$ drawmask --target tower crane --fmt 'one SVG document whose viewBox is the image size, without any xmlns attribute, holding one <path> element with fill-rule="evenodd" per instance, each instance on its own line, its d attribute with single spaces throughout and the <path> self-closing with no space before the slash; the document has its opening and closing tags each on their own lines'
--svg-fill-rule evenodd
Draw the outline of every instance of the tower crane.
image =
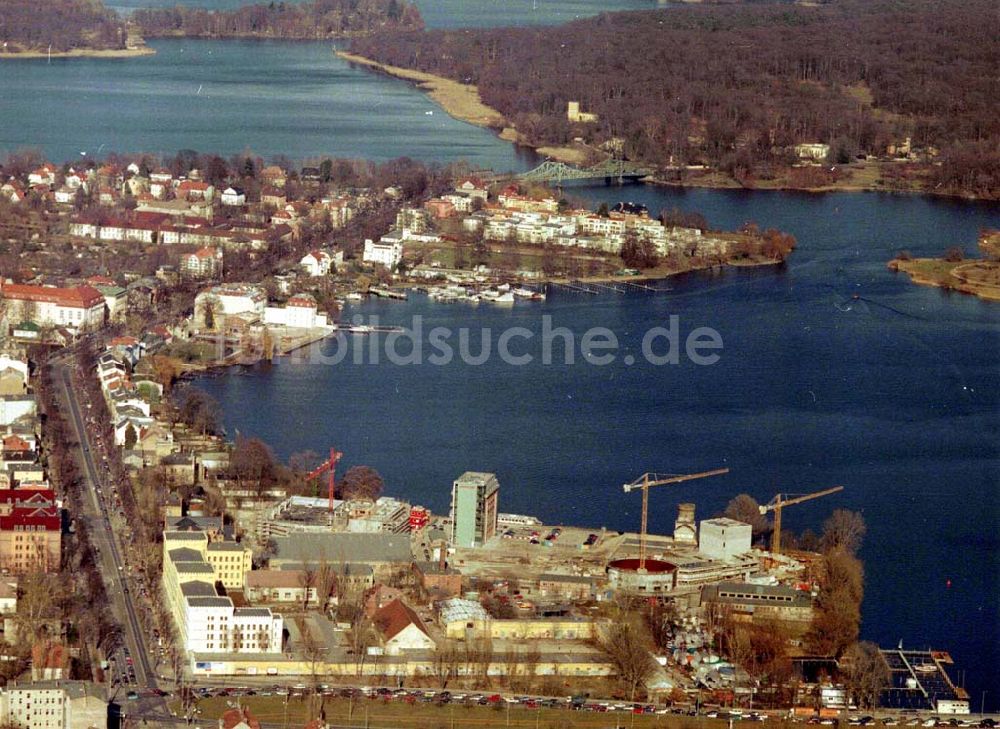
<svg viewBox="0 0 1000 729">
<path fill-rule="evenodd" d="M 831 488 L 808 494 L 778 494 L 767 504 L 759 506 L 759 513 L 764 515 L 772 511 L 774 512 L 774 524 L 772 534 L 772 541 L 771 552 L 780 554 L 781 543 L 782 511 L 784 507 L 798 504 L 838 492 L 843 490 L 843 486 L 836 486 Z"/>
<path fill-rule="evenodd" d="M 337 463 L 344 454 L 331 447 L 329 459 L 314 470 L 305 476 L 305 480 L 310 481 L 317 478 L 325 472 L 329 472 L 328 486 L 329 510 L 332 514 L 334 508 L 335 482 L 335 471 Z"/>
<path fill-rule="evenodd" d="M 725 474 L 729 472 L 729 468 L 723 468 L 690 474 L 663 474 L 648 472 L 629 483 L 623 485 L 624 492 L 629 493 L 637 489 L 642 489 L 642 512 L 641 517 L 639 570 L 645 570 L 646 554 L 646 546 L 648 515 L 648 492 L 651 487 L 683 482 L 712 476 Z"/>
</svg>

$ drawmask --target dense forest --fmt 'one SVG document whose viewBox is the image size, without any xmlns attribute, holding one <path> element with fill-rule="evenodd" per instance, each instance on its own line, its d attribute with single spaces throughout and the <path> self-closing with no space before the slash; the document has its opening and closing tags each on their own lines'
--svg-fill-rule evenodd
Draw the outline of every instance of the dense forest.
<svg viewBox="0 0 1000 729">
<path fill-rule="evenodd" d="M 211 11 L 200 8 L 178 6 L 173 8 L 136 10 L 132 19 L 147 37 L 167 36 L 212 37 L 258 37 L 300 39 L 320 39 L 342 37 L 382 30 L 418 30 L 423 28 L 423 21 L 415 5 L 404 0 L 314 0 L 302 3 L 275 2 L 245 6 L 230 10 Z"/>
<path fill-rule="evenodd" d="M 393 33 L 352 40 L 351 51 L 393 65 L 408 67 L 478 85 L 484 102 L 498 110 L 533 144 L 563 144 L 579 136 L 593 144 L 622 139 L 625 156 L 659 165 L 708 164 L 734 175 L 764 179 L 793 160 L 789 148 L 803 142 L 829 143 L 831 163 L 846 162 L 863 155 L 883 156 L 910 136 L 913 148 L 934 159 L 925 184 L 939 190 L 1000 197 L 1000 74 L 1000 17 L 994 0 L 838 0 L 815 8 L 780 4 L 693 7 L 606 14 L 553 28 L 530 27 Z M 595 124 L 570 123 L 565 112 L 571 99 L 599 118 Z"/>
<path fill-rule="evenodd" d="M 0 0 L 0 39 L 6 52 L 38 50 L 42 52 L 50 47 L 54 53 L 77 49 L 119 49 L 125 47 L 126 34 L 123 22 L 98 0 Z"/>
</svg>

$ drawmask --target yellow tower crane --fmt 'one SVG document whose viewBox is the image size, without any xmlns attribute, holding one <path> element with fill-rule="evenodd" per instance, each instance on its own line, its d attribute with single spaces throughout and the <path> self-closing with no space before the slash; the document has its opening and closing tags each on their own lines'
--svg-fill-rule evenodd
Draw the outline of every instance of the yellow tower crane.
<svg viewBox="0 0 1000 729">
<path fill-rule="evenodd" d="M 774 524 L 772 534 L 772 541 L 771 552 L 780 554 L 781 544 L 782 512 L 784 507 L 798 504 L 838 492 L 843 490 L 843 486 L 837 486 L 809 494 L 777 494 L 768 504 L 759 506 L 759 510 L 762 515 L 774 511 Z"/>
<path fill-rule="evenodd" d="M 639 570 L 645 570 L 648 514 L 648 493 L 650 487 L 683 482 L 712 476 L 725 474 L 729 472 L 729 468 L 722 468 L 693 474 L 671 475 L 648 472 L 629 483 L 623 485 L 624 492 L 629 493 L 637 489 L 642 489 L 642 513 L 641 517 Z"/>
</svg>

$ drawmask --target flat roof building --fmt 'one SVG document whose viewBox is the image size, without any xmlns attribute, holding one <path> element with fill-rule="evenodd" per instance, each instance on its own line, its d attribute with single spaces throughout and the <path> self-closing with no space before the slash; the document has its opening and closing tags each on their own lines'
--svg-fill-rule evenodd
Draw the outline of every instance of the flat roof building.
<svg viewBox="0 0 1000 729">
<path fill-rule="evenodd" d="M 497 533 L 498 516 L 499 484 L 494 473 L 466 472 L 453 482 L 451 504 L 452 544 L 457 547 L 474 547 L 481 546 Z"/>
</svg>

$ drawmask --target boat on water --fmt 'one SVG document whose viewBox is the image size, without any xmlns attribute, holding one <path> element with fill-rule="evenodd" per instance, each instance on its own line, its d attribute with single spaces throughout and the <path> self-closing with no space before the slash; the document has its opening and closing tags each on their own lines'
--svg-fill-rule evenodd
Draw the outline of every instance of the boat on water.
<svg viewBox="0 0 1000 729">
<path fill-rule="evenodd" d="M 547 298 L 544 293 L 521 287 L 512 290 L 512 292 L 515 297 L 536 301 L 543 301 Z"/>
<path fill-rule="evenodd" d="M 345 299 L 349 301 L 360 301 L 364 299 L 364 297 L 361 293 L 357 292 L 351 292 L 346 295 Z"/>
<path fill-rule="evenodd" d="M 495 290 L 487 290 L 480 293 L 481 298 L 484 302 L 500 305 L 513 305 L 515 301 L 515 298 L 513 293 L 509 291 L 503 292 Z"/>
</svg>

